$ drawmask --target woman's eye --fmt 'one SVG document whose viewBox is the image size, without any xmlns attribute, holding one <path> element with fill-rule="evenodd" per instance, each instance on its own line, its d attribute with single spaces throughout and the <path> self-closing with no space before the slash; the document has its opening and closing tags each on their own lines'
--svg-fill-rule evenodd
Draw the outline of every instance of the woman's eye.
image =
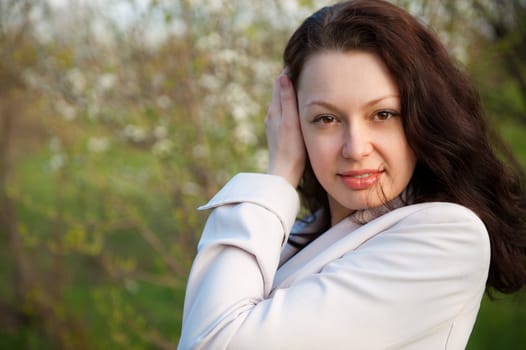
<svg viewBox="0 0 526 350">
<path fill-rule="evenodd" d="M 374 120 L 383 121 L 387 120 L 399 114 L 396 113 L 391 111 L 378 111 L 374 116 Z"/>
<path fill-rule="evenodd" d="M 336 118 L 334 116 L 330 115 L 321 115 L 314 119 L 314 123 L 325 124 L 330 124 L 336 122 Z"/>
</svg>

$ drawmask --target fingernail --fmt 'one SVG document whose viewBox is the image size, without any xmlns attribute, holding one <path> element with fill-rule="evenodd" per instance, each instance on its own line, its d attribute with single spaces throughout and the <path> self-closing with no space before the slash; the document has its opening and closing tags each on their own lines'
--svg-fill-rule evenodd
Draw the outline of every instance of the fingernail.
<svg viewBox="0 0 526 350">
<path fill-rule="evenodd" d="M 288 87 L 290 84 L 290 82 L 289 78 L 285 75 L 281 75 L 280 78 L 280 86 L 284 88 Z"/>
</svg>

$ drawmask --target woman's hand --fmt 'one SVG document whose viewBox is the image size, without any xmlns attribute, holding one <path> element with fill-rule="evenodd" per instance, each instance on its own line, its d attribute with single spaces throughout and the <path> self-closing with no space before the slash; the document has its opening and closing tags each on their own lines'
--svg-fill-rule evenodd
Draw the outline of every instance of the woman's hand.
<svg viewBox="0 0 526 350">
<path fill-rule="evenodd" d="M 277 79 L 274 85 L 272 100 L 265 120 L 267 139 L 269 150 L 269 164 L 268 173 L 274 175 L 279 175 L 286 179 L 290 184 L 296 188 L 299 184 L 305 165 L 306 152 L 301 131 L 294 88 L 286 73 L 285 69 Z"/>
</svg>

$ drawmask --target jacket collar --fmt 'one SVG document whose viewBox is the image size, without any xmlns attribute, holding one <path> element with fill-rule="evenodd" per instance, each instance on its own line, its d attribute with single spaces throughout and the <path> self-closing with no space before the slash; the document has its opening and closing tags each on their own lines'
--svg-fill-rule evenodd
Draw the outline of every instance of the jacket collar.
<svg viewBox="0 0 526 350">
<path fill-rule="evenodd" d="M 406 191 L 402 195 L 379 207 L 357 211 L 342 220 L 320 235 L 309 244 L 312 235 L 318 232 L 321 226 L 321 212 L 316 213 L 304 219 L 297 221 L 293 227 L 290 238 L 294 242 L 305 246 L 301 250 L 289 244 L 284 247 L 281 253 L 278 271 L 276 273 L 272 289 L 288 286 L 294 280 L 306 274 L 316 272 L 327 263 L 355 249 L 368 239 L 391 226 L 396 215 L 385 215 L 407 205 L 405 198 Z"/>
</svg>

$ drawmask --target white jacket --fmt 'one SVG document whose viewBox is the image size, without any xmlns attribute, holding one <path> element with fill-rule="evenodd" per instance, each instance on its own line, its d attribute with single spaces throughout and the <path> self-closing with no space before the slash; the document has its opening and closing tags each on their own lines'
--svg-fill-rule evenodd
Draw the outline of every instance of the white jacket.
<svg viewBox="0 0 526 350">
<path fill-rule="evenodd" d="M 484 224 L 471 210 L 457 204 L 438 202 L 405 206 L 387 213 L 361 226 L 345 218 L 292 257 L 286 243 L 299 208 L 299 200 L 295 189 L 280 177 L 260 174 L 238 174 L 203 209 L 215 208 L 207 221 L 190 275 L 185 298 L 182 333 L 178 349 L 332 349 L 414 349 L 422 350 L 445 349 L 464 349 L 474 324 L 485 288 L 490 258 L 489 240 Z M 280 267 L 280 252 L 283 260 Z"/>
</svg>

